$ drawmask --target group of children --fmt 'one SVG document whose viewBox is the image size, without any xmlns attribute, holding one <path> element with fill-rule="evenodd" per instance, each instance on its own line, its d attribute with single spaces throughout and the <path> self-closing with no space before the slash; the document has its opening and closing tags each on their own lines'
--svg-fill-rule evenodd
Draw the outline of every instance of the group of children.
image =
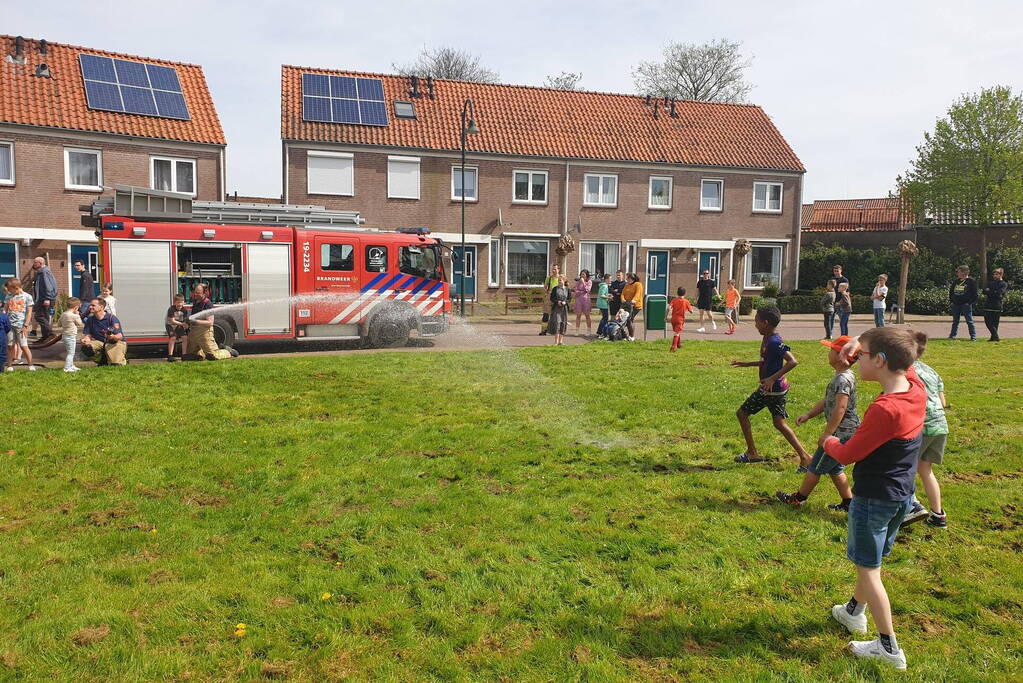
<svg viewBox="0 0 1023 683">
<path fill-rule="evenodd" d="M 674 334 L 670 350 L 675 353 L 681 346 L 681 337 L 686 319 L 686 315 L 694 311 L 693 305 L 686 297 L 686 288 L 680 286 L 677 290 L 677 296 L 670 300 L 666 313 L 666 321 L 670 321 Z M 734 279 L 728 281 L 728 286 L 725 296 L 725 319 L 728 326 L 727 334 L 734 334 L 737 326 L 739 306 L 741 298 Z M 703 332 L 705 328 L 701 327 L 698 331 Z M 705 312 L 710 313 L 709 309 Z"/>
<path fill-rule="evenodd" d="M 0 359 L 4 371 L 12 372 L 15 365 L 26 365 L 29 371 L 36 371 L 29 342 L 29 327 L 35 302 L 31 294 L 24 290 L 20 278 L 10 278 L 4 284 L 0 309 L 0 332 L 6 336 L 6 345 L 0 345 Z M 83 301 L 76 297 L 69 297 L 57 325 L 66 352 L 64 372 L 76 372 L 80 369 L 74 365 L 74 358 L 77 347 L 78 336 L 86 326 L 79 312 Z M 100 299 L 104 301 L 106 312 L 112 316 L 115 312 L 116 301 L 111 284 L 101 287 Z"/>
<path fill-rule="evenodd" d="M 803 507 L 822 476 L 829 475 L 842 500 L 829 508 L 848 512 L 847 558 L 857 566 L 856 587 L 848 603 L 833 606 L 831 615 L 851 632 L 867 633 L 866 606 L 870 606 L 879 633 L 875 640 L 850 642 L 850 650 L 859 657 L 878 659 L 898 669 L 906 669 L 906 658 L 895 637 L 889 600 L 880 576 L 881 562 L 891 551 L 900 526 L 925 517 L 929 525 L 943 529 L 947 523 L 932 465 L 941 463 L 948 432 L 944 386 L 937 372 L 919 360 L 928 343 L 926 334 L 895 327 L 875 327 L 857 338 L 846 336 L 820 342 L 829 349 L 828 360 L 834 372 L 821 401 L 796 420 L 798 426 L 821 414 L 827 420 L 814 454 L 811 458 L 787 423 L 788 374 L 798 363 L 776 330 L 782 317 L 776 307 L 759 308 L 754 324 L 762 336 L 760 361 L 732 361 L 734 367 L 758 367 L 760 384 L 736 412 L 748 449 L 734 459 L 741 463 L 763 462 L 754 441 L 749 417 L 766 407 L 772 415 L 774 424 L 799 455 L 799 472 L 805 472 L 801 486 L 793 493 L 778 491 L 776 498 L 795 507 Z M 856 412 L 856 382 L 850 367 L 858 363 L 861 380 L 879 383 L 881 391 L 860 420 Z M 918 471 L 931 507 L 929 512 L 913 495 Z M 846 465 L 856 463 L 852 488 L 843 470 Z"/>
</svg>

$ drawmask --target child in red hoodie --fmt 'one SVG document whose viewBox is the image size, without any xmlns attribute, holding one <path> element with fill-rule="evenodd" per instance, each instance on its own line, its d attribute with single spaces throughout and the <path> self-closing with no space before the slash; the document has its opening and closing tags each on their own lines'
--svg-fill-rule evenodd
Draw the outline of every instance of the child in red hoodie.
<svg viewBox="0 0 1023 683">
<path fill-rule="evenodd" d="M 853 497 L 849 508 L 847 557 L 857 566 L 856 588 L 849 602 L 832 608 L 833 617 L 853 632 L 867 632 L 865 606 L 870 606 L 878 632 L 876 640 L 849 642 L 850 650 L 858 657 L 878 659 L 898 669 L 906 669 L 906 659 L 895 638 L 890 603 L 880 575 L 881 559 L 890 553 L 901 522 L 912 505 L 916 470 L 926 406 L 926 391 L 912 366 L 921 343 L 926 343 L 926 334 L 895 327 L 873 328 L 859 337 L 859 369 L 862 380 L 878 382 L 883 391 L 868 408 L 856 433 L 844 443 L 834 436 L 822 436 L 820 444 L 828 455 L 844 465 L 855 463 Z"/>
</svg>

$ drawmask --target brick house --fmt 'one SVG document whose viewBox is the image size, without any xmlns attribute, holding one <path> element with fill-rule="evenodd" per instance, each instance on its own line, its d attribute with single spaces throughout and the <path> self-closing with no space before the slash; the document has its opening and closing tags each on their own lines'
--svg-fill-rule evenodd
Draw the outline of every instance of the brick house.
<svg viewBox="0 0 1023 683">
<path fill-rule="evenodd" d="M 81 258 L 91 264 L 95 274 L 96 242 L 92 229 L 82 228 L 79 206 L 93 202 L 107 186 L 126 184 L 193 193 L 198 199 L 223 200 L 225 138 L 201 67 L 0 34 L 0 277 L 24 276 L 36 256 L 46 257 L 62 293 L 77 292 L 77 277 L 71 260 Z"/>
<path fill-rule="evenodd" d="M 749 239 L 755 246 L 743 275 L 746 288 L 755 290 L 772 280 L 788 290 L 795 286 L 799 244 L 799 219 L 803 166 L 766 114 L 758 106 L 653 99 L 635 96 L 346 72 L 288 66 L 282 68 L 282 153 L 285 202 L 360 211 L 370 227 L 426 226 L 450 243 L 459 245 L 461 196 L 460 119 L 465 100 L 472 97 L 478 134 L 467 135 L 466 181 L 466 297 L 486 300 L 536 286 L 558 257 L 555 252 L 561 235 L 570 234 L 577 246 L 567 259 L 568 271 L 612 272 L 620 267 L 645 277 L 649 293 L 673 292 L 677 286 L 694 287 L 698 268 L 710 268 L 721 281 L 738 275 L 731 251 L 737 239 Z"/>
</svg>

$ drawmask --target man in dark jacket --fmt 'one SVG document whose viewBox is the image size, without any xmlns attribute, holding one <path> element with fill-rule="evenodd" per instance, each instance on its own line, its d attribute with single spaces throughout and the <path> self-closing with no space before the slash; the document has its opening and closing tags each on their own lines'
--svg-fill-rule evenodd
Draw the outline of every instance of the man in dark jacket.
<svg viewBox="0 0 1023 683">
<path fill-rule="evenodd" d="M 33 267 L 35 277 L 34 282 L 35 292 L 34 296 L 35 302 L 34 317 L 39 326 L 41 339 L 46 339 L 52 336 L 52 311 L 57 299 L 57 285 L 54 277 L 43 257 L 35 257 Z"/>
<path fill-rule="evenodd" d="M 94 281 L 90 272 L 81 259 L 76 259 L 72 265 L 80 277 L 77 297 L 83 302 L 83 307 L 94 298 L 98 294 L 94 290 Z"/>
<path fill-rule="evenodd" d="M 961 317 L 965 317 L 971 341 L 976 341 L 976 330 L 973 318 L 973 305 L 978 301 L 978 292 L 976 282 L 969 275 L 969 268 L 963 264 L 956 269 L 957 279 L 951 284 L 949 292 L 953 319 L 949 339 L 956 338 Z"/>
<path fill-rule="evenodd" d="M 1008 288 L 1007 284 L 1004 279 L 1004 269 L 999 267 L 993 271 L 993 279 L 984 290 L 986 298 L 984 316 L 985 324 L 991 334 L 989 341 L 1000 342 L 999 331 L 999 325 L 1003 307 L 1003 300 Z"/>
</svg>

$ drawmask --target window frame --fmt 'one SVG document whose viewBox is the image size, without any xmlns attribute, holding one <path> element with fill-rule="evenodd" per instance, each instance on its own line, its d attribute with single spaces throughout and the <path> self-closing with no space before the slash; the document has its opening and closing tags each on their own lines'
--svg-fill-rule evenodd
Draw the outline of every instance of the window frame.
<svg viewBox="0 0 1023 683">
<path fill-rule="evenodd" d="M 356 272 L 357 268 L 356 255 L 358 251 L 356 242 L 337 242 L 319 241 L 320 248 L 319 261 L 318 266 L 320 271 L 325 272 Z M 351 249 L 350 256 L 352 264 L 350 268 L 328 268 L 324 265 L 323 256 L 324 247 L 328 249 L 332 246 L 347 247 Z"/>
<path fill-rule="evenodd" d="M 602 173 L 584 173 L 583 184 L 583 197 L 582 206 L 586 207 L 605 208 L 617 208 L 618 204 L 619 187 L 619 178 L 618 174 Z M 602 196 L 603 180 L 606 178 L 614 178 L 615 182 L 615 190 L 613 203 L 592 203 L 587 201 L 587 182 L 590 177 L 596 177 L 600 179 L 598 190 L 598 198 Z"/>
<path fill-rule="evenodd" d="M 639 245 L 639 241 L 627 241 L 626 244 L 623 269 L 627 274 L 637 272 Z"/>
<path fill-rule="evenodd" d="M 623 269 L 623 259 L 627 258 L 623 250 L 623 244 L 621 241 L 607 240 L 581 240 L 579 243 L 579 271 L 585 268 L 590 271 L 591 279 L 597 279 L 600 274 L 596 272 L 595 263 L 593 268 L 587 268 L 583 263 L 583 245 L 587 244 L 602 245 L 616 245 L 618 248 L 618 262 L 612 270 L 608 271 L 613 278 L 617 270 Z"/>
<path fill-rule="evenodd" d="M 422 188 L 422 161 L 421 157 L 406 156 L 388 155 L 387 160 L 386 179 L 387 183 L 386 194 L 388 199 L 413 200 L 421 200 Z M 417 170 L 416 175 L 416 192 L 415 196 L 407 196 L 397 195 L 392 193 L 391 171 L 390 166 L 391 162 L 402 164 L 415 164 Z"/>
<path fill-rule="evenodd" d="M 0 140 L 0 147 L 5 147 L 9 150 L 11 174 L 9 179 L 5 178 L 0 178 L 0 186 L 14 186 L 16 183 L 16 171 L 15 148 L 15 143 L 11 140 Z"/>
<path fill-rule="evenodd" d="M 752 255 L 754 249 L 763 248 L 777 249 L 779 252 L 779 270 L 777 286 L 780 288 L 784 272 L 785 243 L 765 242 L 751 242 L 751 252 L 744 259 L 745 263 L 743 276 L 744 289 L 759 290 L 763 290 L 764 286 L 751 284 L 752 266 L 753 260 Z"/>
<path fill-rule="evenodd" d="M 546 262 L 544 270 L 544 277 L 548 276 L 551 266 L 550 260 L 551 254 L 551 249 L 550 240 L 546 238 L 506 238 L 504 240 L 505 271 L 504 284 L 505 288 L 520 288 L 529 289 L 542 288 L 544 283 L 534 284 L 520 284 L 508 282 L 509 269 L 507 266 L 508 262 L 508 250 L 512 242 L 542 242 L 547 245 L 546 254 Z"/>
<path fill-rule="evenodd" d="M 177 164 L 182 163 L 187 163 L 192 165 L 192 175 L 193 187 L 191 192 L 183 193 L 188 194 L 193 197 L 197 197 L 197 187 L 198 183 L 197 170 L 197 162 L 196 158 L 179 157 L 156 155 L 150 155 L 150 188 L 155 189 L 155 169 L 155 165 L 156 161 L 169 161 L 171 164 L 171 169 L 172 189 L 169 191 L 178 192 L 182 192 L 177 187 Z"/>
<path fill-rule="evenodd" d="M 347 152 L 338 152 L 322 150 L 306 150 L 306 195 L 328 196 L 355 197 L 355 175 L 354 154 Z M 310 166 L 308 160 L 312 157 L 323 158 L 346 159 L 351 160 L 351 192 L 335 192 L 313 191 L 310 188 L 309 175 Z"/>
<path fill-rule="evenodd" d="M 477 203 L 479 200 L 479 167 L 477 166 L 466 164 L 465 168 L 467 175 L 469 171 L 475 172 L 474 197 L 465 197 L 465 203 Z M 455 202 L 461 202 L 462 198 L 455 195 L 455 179 L 456 175 L 460 175 L 462 166 L 459 164 L 451 166 L 451 200 Z"/>
<path fill-rule="evenodd" d="M 724 178 L 702 178 L 700 186 L 700 196 L 699 194 L 700 208 L 701 212 L 723 212 L 724 194 Z M 705 206 L 703 202 L 703 186 L 708 183 L 713 183 L 719 185 L 719 206 L 713 207 Z"/>
<path fill-rule="evenodd" d="M 90 148 L 70 147 L 63 147 L 65 190 L 96 192 L 102 192 L 103 188 L 103 167 L 102 150 Z M 97 185 L 93 186 L 89 185 L 76 185 L 71 182 L 70 169 L 70 153 L 74 153 L 91 154 L 95 156 L 97 161 Z"/>
<path fill-rule="evenodd" d="M 650 175 L 648 182 L 648 209 L 654 210 L 671 211 L 673 203 L 673 176 L 664 176 Z M 657 205 L 653 204 L 653 184 L 655 180 L 666 180 L 668 183 L 668 188 L 667 197 L 668 201 L 667 205 Z"/>
<path fill-rule="evenodd" d="M 549 195 L 550 191 L 549 178 L 549 170 L 522 168 L 517 168 L 512 171 L 513 178 L 512 187 L 512 204 L 545 205 L 549 204 Z M 517 199 L 515 193 L 516 173 L 526 173 L 529 177 L 527 184 L 529 199 Z M 533 189 L 533 174 L 542 174 L 544 178 L 545 196 L 544 200 L 538 200 L 532 199 Z"/>
<path fill-rule="evenodd" d="M 753 185 L 752 212 L 757 213 L 781 214 L 783 210 L 784 186 L 784 182 L 766 181 L 754 181 Z M 765 208 L 759 210 L 756 206 L 757 198 L 756 200 L 757 188 L 760 184 L 768 187 L 768 193 L 765 199 Z M 780 187 L 778 205 L 779 209 L 770 209 L 770 187 L 775 186 Z"/>
<path fill-rule="evenodd" d="M 396 100 L 398 99 L 392 101 L 392 111 L 395 118 L 405 120 L 417 120 L 417 116 L 414 102 L 410 100 Z M 398 105 L 408 105 L 411 109 L 411 115 L 403 115 L 398 113 Z"/>
<path fill-rule="evenodd" d="M 488 258 L 488 287 L 492 288 L 496 288 L 500 287 L 501 240 L 498 238 L 491 240 L 489 247 Z"/>
</svg>

